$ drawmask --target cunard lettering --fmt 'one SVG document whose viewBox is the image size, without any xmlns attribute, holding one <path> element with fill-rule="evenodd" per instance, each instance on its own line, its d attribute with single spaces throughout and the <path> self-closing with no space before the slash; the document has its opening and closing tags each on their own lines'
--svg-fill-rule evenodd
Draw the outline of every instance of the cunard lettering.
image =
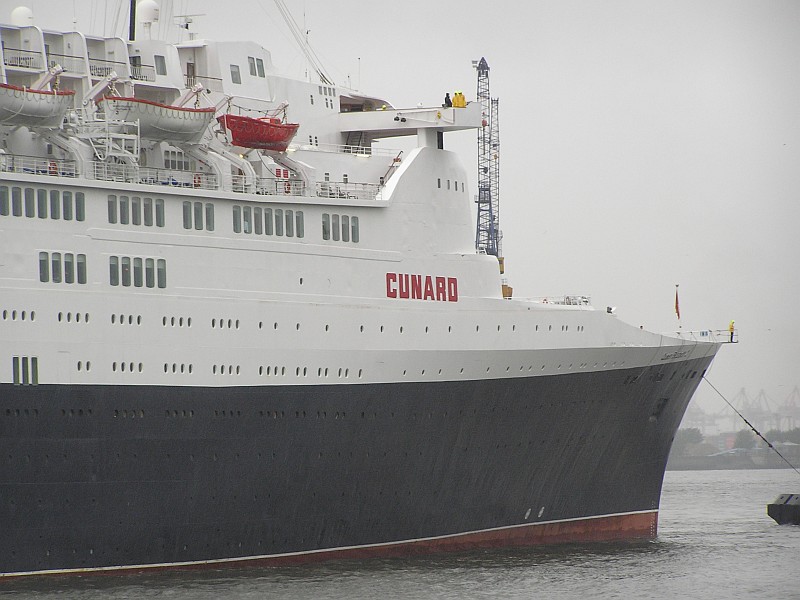
<svg viewBox="0 0 800 600">
<path fill-rule="evenodd" d="M 386 294 L 387 298 L 458 302 L 458 285 L 457 278 L 414 274 L 396 273 L 386 273 Z"/>
</svg>

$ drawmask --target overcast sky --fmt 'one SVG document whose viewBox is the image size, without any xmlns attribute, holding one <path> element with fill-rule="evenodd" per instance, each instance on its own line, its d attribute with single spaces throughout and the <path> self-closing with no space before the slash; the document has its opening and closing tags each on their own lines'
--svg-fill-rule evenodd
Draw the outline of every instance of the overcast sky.
<svg viewBox="0 0 800 600">
<path fill-rule="evenodd" d="M 475 99 L 476 77 L 470 61 L 485 56 L 490 66 L 491 95 L 500 98 L 501 179 L 501 220 L 508 277 L 516 296 L 590 294 L 596 307 L 615 306 L 620 319 L 660 332 L 675 331 L 674 286 L 679 283 L 683 330 L 724 329 L 735 319 L 742 343 L 723 347 L 707 377 L 731 400 L 743 386 L 752 398 L 762 388 L 777 406 L 800 384 L 800 237 L 800 3 L 795 0 L 652 0 L 477 2 L 287 0 L 289 6 L 334 80 L 387 98 L 397 106 L 440 104 L 445 91 L 463 90 L 470 101 Z M 202 37 L 255 40 L 271 51 L 277 68 L 300 77 L 306 64 L 271 0 L 174 0 L 161 0 L 163 27 L 170 14 L 196 14 L 192 28 Z M 80 30 L 111 35 L 114 20 L 119 12 L 112 0 L 28 0 L 38 26 L 71 28 L 74 12 Z M 445 136 L 446 147 L 460 151 L 471 172 L 476 170 L 475 132 Z M 715 412 L 724 407 L 705 383 L 696 397 L 702 408 Z M 6 22 L 16 0 L 0 0 L 0 19 Z"/>
</svg>

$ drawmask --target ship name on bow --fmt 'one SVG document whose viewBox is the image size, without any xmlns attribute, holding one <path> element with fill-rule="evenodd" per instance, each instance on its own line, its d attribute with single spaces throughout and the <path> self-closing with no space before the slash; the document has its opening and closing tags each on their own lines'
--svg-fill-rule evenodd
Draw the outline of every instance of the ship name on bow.
<svg viewBox="0 0 800 600">
<path fill-rule="evenodd" d="M 458 282 L 456 277 L 450 277 L 388 272 L 386 276 L 386 294 L 387 298 L 458 302 Z"/>
</svg>

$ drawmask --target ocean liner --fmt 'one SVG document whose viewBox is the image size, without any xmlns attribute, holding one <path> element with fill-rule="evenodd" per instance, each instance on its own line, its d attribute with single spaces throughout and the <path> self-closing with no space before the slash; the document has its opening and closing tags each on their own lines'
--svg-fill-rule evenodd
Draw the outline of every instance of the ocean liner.
<svg viewBox="0 0 800 600">
<path fill-rule="evenodd" d="M 538 301 L 504 297 L 497 257 L 476 250 L 468 174 L 455 154 L 443 148 L 447 132 L 483 127 L 481 105 L 396 107 L 384 97 L 280 75 L 266 49 L 255 43 L 192 39 L 179 44 L 54 31 L 20 23 L 0 26 L 0 567 L 2 575 L 287 562 L 573 541 L 654 538 L 662 480 L 670 445 L 685 408 L 723 340 L 715 334 L 667 336 L 632 327 L 580 295 Z M 374 141 L 401 136 L 417 141 L 410 153 L 386 151 Z"/>
</svg>

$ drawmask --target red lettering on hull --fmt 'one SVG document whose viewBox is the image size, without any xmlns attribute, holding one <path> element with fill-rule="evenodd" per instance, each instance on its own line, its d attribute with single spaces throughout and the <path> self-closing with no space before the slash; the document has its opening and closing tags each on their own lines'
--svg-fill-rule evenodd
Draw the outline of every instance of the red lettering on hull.
<svg viewBox="0 0 800 600">
<path fill-rule="evenodd" d="M 386 298 L 458 302 L 458 282 L 456 277 L 449 277 L 401 273 L 386 273 Z"/>
</svg>

